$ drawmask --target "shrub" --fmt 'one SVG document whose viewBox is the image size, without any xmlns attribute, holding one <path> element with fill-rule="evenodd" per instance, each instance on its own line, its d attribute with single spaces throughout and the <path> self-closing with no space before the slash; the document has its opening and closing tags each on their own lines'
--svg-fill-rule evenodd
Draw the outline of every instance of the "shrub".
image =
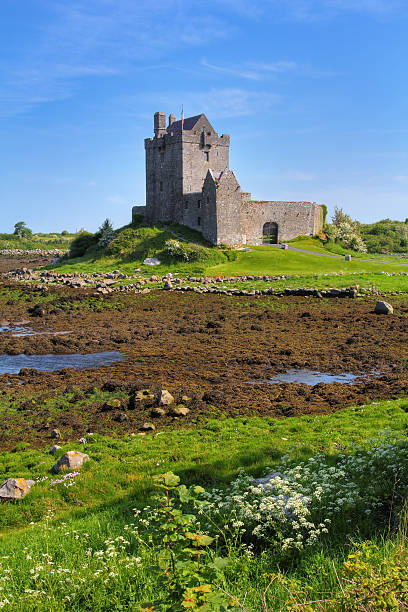
<svg viewBox="0 0 408 612">
<path fill-rule="evenodd" d="M 224 256 L 222 252 L 216 249 L 206 247 L 196 244 L 184 243 L 174 239 L 170 239 L 165 242 L 163 253 L 164 256 L 180 262 L 189 262 L 193 263 L 202 262 L 215 262 L 224 261 Z"/>
<path fill-rule="evenodd" d="M 344 247 L 359 252 L 367 253 L 367 248 L 360 233 L 360 225 L 357 221 L 353 221 L 350 216 L 345 213 L 342 209 L 336 207 L 332 220 L 332 224 L 324 226 L 324 230 L 328 240 L 342 243 Z"/>
<path fill-rule="evenodd" d="M 82 257 L 89 248 L 97 244 L 97 239 L 94 234 L 87 232 L 83 231 L 73 240 L 70 246 L 69 253 L 69 257 L 72 258 Z"/>
<path fill-rule="evenodd" d="M 335 466 L 323 455 L 317 455 L 292 467 L 289 456 L 267 482 L 256 482 L 244 472 L 231 484 L 228 492 L 216 490 L 206 494 L 208 504 L 205 508 L 215 522 L 228 527 L 231 533 L 250 541 L 265 540 L 277 551 L 301 550 L 314 544 L 330 531 L 350 533 L 357 528 L 366 529 L 367 520 L 381 525 L 385 518 L 401 509 L 408 492 L 408 442 L 404 439 L 385 439 L 373 440 L 366 449 L 357 449 L 354 455 L 339 455 Z"/>
</svg>

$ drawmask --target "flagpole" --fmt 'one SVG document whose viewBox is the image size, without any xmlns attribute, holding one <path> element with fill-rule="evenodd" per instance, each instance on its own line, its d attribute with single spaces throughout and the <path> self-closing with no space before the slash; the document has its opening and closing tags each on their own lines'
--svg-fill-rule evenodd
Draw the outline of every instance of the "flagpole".
<svg viewBox="0 0 408 612">
<path fill-rule="evenodd" d="M 183 132 L 184 126 L 184 108 L 182 104 L 181 115 L 181 129 Z"/>
</svg>

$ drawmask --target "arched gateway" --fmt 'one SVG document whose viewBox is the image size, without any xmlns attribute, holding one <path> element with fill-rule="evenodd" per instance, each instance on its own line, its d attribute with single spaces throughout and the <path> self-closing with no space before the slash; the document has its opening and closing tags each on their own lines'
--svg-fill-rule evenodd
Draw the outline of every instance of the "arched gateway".
<svg viewBox="0 0 408 612">
<path fill-rule="evenodd" d="M 262 240 L 263 244 L 278 244 L 278 224 L 275 222 L 267 222 L 263 225 Z"/>
</svg>

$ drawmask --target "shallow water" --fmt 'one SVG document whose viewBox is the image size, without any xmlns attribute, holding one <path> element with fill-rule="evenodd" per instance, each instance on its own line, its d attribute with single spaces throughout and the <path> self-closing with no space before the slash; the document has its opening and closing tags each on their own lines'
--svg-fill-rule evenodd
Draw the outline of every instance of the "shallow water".
<svg viewBox="0 0 408 612">
<path fill-rule="evenodd" d="M 0 326 L 0 333 L 11 332 L 13 332 L 13 335 L 26 335 L 35 333 L 33 329 L 24 325 L 16 324 L 13 325 L 9 324 L 5 324 Z"/>
<path fill-rule="evenodd" d="M 39 335 L 50 335 L 55 336 L 60 335 L 64 335 L 72 333 L 71 331 L 53 331 L 49 330 L 41 331 L 35 331 L 30 327 L 25 324 L 30 322 L 28 321 L 25 321 L 17 323 L 11 324 L 4 322 L 0 326 L 0 333 L 13 332 L 11 337 L 19 337 Z"/>
<path fill-rule="evenodd" d="M 291 369 L 283 373 L 277 374 L 271 378 L 258 381 L 250 381 L 250 384 L 276 384 L 285 383 L 306 384 L 312 386 L 322 383 L 330 384 L 334 383 L 353 384 L 358 377 L 358 376 L 351 373 L 334 374 L 330 374 L 322 372 L 305 369 Z"/>
<path fill-rule="evenodd" d="M 23 354 L 17 355 L 0 355 L 0 375 L 8 373 L 13 374 L 19 373 L 22 368 L 32 368 L 41 371 L 53 371 L 68 367 L 73 367 L 79 369 L 95 368 L 110 365 L 115 362 L 122 361 L 127 359 L 127 354 L 112 351 L 110 352 L 104 352 L 88 354 L 64 354 L 28 355 Z"/>
</svg>

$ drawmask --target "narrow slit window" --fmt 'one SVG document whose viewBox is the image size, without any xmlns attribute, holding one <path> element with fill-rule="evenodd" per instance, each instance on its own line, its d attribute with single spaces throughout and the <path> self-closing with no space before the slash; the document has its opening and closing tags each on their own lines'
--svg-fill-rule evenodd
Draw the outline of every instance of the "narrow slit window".
<svg viewBox="0 0 408 612">
<path fill-rule="evenodd" d="M 185 210 L 189 209 L 188 208 L 188 202 L 186 199 L 184 206 Z"/>
<path fill-rule="evenodd" d="M 208 151 L 204 151 L 204 161 L 208 162 L 209 160 L 209 153 Z"/>
<path fill-rule="evenodd" d="M 160 190 L 162 193 L 163 189 L 163 183 L 164 182 L 160 181 Z"/>
<path fill-rule="evenodd" d="M 201 208 L 201 200 L 198 200 L 197 205 L 198 208 Z"/>
<path fill-rule="evenodd" d="M 198 226 L 202 225 L 201 224 L 201 217 L 198 217 L 197 222 Z"/>
</svg>

